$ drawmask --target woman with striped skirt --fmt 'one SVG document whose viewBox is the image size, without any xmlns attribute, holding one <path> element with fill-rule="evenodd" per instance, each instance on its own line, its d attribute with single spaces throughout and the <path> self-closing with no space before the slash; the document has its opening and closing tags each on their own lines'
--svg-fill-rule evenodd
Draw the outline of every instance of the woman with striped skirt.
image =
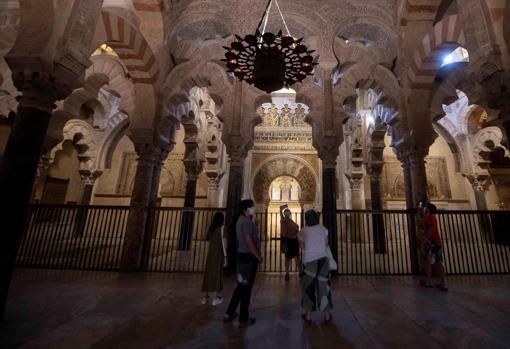
<svg viewBox="0 0 510 349">
<path fill-rule="evenodd" d="M 301 304 L 303 311 L 302 319 L 307 323 L 311 323 L 311 311 L 320 311 L 324 312 L 324 318 L 325 322 L 329 322 L 333 319 L 330 311 L 333 307 L 332 303 L 331 290 L 330 270 L 328 252 L 328 231 L 323 225 L 319 224 L 319 215 L 315 210 L 310 210 L 305 213 L 305 218 L 306 226 L 300 232 L 298 236 L 303 253 L 303 263 L 304 269 L 301 281 L 302 297 Z"/>
</svg>

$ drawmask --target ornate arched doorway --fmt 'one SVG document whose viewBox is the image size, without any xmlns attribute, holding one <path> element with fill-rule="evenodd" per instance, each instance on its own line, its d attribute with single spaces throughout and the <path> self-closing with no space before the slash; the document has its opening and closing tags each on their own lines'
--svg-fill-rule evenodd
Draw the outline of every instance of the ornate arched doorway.
<svg viewBox="0 0 510 349">
<path fill-rule="evenodd" d="M 319 180 L 316 170 L 307 161 L 300 157 L 295 155 L 276 155 L 268 158 L 257 167 L 253 173 L 251 187 L 252 196 L 257 204 L 267 207 L 271 199 L 270 191 L 272 183 L 279 177 L 289 177 L 295 180 L 299 186 L 299 201 L 302 206 L 315 206 L 319 205 L 319 198 L 318 194 Z"/>
</svg>

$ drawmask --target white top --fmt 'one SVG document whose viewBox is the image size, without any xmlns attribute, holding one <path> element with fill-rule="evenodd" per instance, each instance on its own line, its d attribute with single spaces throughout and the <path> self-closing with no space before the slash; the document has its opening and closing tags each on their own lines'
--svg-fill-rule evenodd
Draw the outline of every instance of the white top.
<svg viewBox="0 0 510 349">
<path fill-rule="evenodd" d="M 323 258 L 328 256 L 327 252 L 328 230 L 323 225 L 319 224 L 314 226 L 306 226 L 299 232 L 298 237 L 299 240 L 304 242 L 303 263 L 307 263 L 315 260 Z"/>
</svg>

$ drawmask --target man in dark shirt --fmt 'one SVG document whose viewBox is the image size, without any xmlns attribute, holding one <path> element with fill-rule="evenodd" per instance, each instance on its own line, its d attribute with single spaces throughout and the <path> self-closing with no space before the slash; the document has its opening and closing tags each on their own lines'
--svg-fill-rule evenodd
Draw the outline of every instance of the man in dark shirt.
<svg viewBox="0 0 510 349">
<path fill-rule="evenodd" d="M 251 200 L 241 200 L 239 207 L 241 213 L 236 223 L 236 235 L 238 247 L 237 250 L 237 264 L 236 277 L 237 285 L 232 297 L 224 318 L 225 323 L 233 321 L 237 307 L 240 306 L 239 326 L 247 326 L 255 323 L 255 319 L 249 317 L 249 307 L 252 288 L 258 268 L 258 264 L 263 260 L 260 251 L 260 241 L 258 235 L 258 230 L 255 221 L 255 213 L 254 202 Z"/>
</svg>

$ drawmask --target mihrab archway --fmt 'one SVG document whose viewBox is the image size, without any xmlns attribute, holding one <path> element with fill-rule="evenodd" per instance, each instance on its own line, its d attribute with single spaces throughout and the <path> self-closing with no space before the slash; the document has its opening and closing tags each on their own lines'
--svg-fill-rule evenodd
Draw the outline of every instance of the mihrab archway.
<svg viewBox="0 0 510 349">
<path fill-rule="evenodd" d="M 257 167 L 253 173 L 251 185 L 252 196 L 257 204 L 262 204 L 268 199 L 266 195 L 268 195 L 271 184 L 276 178 L 286 176 L 294 178 L 298 182 L 301 189 L 301 197 L 300 199 L 303 204 L 316 205 L 320 203 L 318 194 L 319 180 L 316 169 L 304 159 L 295 155 L 276 155 L 268 158 Z"/>
</svg>

